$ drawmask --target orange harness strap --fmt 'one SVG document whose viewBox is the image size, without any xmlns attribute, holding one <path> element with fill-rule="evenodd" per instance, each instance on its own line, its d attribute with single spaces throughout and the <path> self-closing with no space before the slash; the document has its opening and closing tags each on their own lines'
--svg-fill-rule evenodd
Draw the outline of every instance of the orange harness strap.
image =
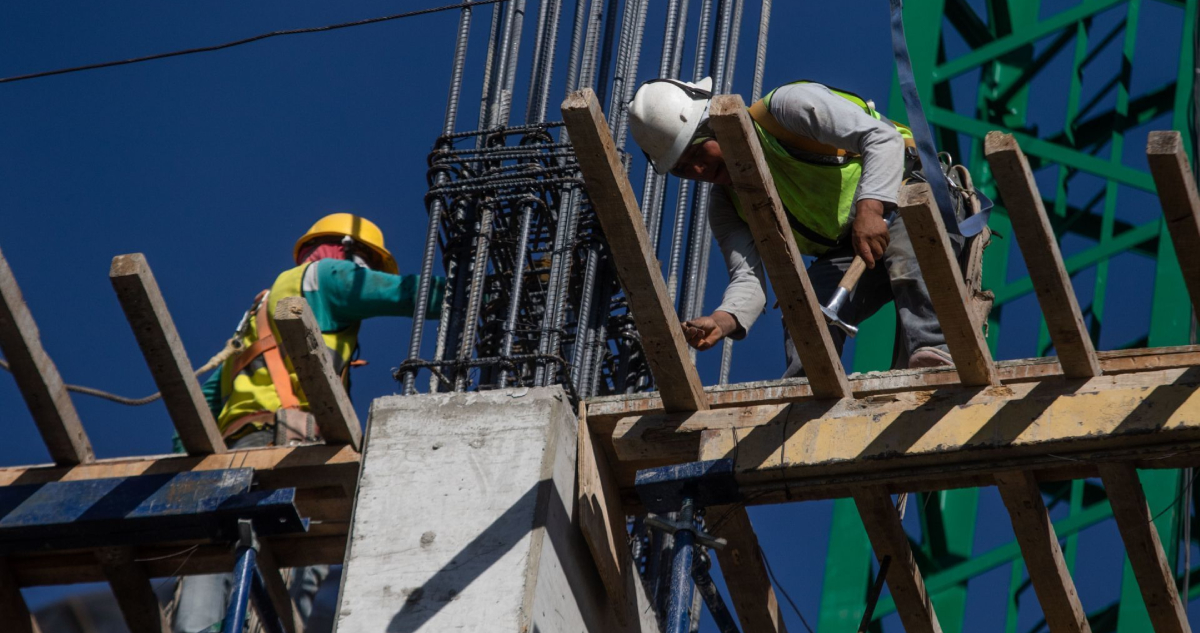
<svg viewBox="0 0 1200 633">
<path fill-rule="evenodd" d="M 258 339 L 237 357 L 232 368 L 234 378 L 257 357 L 263 357 L 282 408 L 299 408 L 299 401 L 292 387 L 291 377 L 282 358 L 277 341 L 271 328 L 268 311 L 267 291 L 262 291 L 256 300 L 258 308 L 254 315 Z"/>
</svg>

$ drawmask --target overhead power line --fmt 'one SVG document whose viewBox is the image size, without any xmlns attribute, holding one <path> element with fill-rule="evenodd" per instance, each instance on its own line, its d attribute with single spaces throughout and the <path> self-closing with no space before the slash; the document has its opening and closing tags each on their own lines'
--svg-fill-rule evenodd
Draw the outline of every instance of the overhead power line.
<svg viewBox="0 0 1200 633">
<path fill-rule="evenodd" d="M 156 54 L 134 58 L 59 69 L 9 77 L 0 78 L 0 83 L 8 83 L 44 77 L 137 63 L 167 58 L 226 49 L 278 36 L 323 32 L 390 21 L 445 11 L 498 3 L 509 0 L 479 0 L 471 2 L 466 2 L 349 22 L 323 26 L 269 32 L 246 38 L 215 45 Z"/>
</svg>

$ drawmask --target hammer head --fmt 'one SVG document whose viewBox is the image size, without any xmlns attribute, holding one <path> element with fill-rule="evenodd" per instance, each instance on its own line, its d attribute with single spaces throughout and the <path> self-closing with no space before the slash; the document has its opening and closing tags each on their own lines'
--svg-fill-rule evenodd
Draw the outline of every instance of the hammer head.
<svg viewBox="0 0 1200 633">
<path fill-rule="evenodd" d="M 844 331 L 848 336 L 852 338 L 856 336 L 858 329 L 857 327 L 846 323 L 840 319 L 836 311 L 827 306 L 822 306 L 822 311 L 828 322 Z"/>
</svg>

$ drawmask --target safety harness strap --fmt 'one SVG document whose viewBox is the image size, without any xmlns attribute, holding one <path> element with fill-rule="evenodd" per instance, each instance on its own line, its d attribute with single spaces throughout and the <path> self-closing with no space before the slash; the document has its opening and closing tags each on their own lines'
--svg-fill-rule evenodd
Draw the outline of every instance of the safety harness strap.
<svg viewBox="0 0 1200 633">
<path fill-rule="evenodd" d="M 236 360 L 232 368 L 231 380 L 256 359 L 261 356 L 264 360 L 274 387 L 279 398 L 282 408 L 299 408 L 299 401 L 292 387 L 291 377 L 282 358 L 277 341 L 271 328 L 268 311 L 267 291 L 263 290 L 256 299 L 257 307 L 254 318 L 258 337 Z"/>
<path fill-rule="evenodd" d="M 924 115 L 906 42 L 903 23 L 903 0 L 890 0 L 892 42 L 899 84 L 908 119 L 908 125 L 913 134 L 923 170 L 924 177 L 931 187 L 935 203 L 948 233 L 961 235 L 969 237 L 979 233 L 987 224 L 989 213 L 985 210 L 964 220 L 961 224 L 957 222 L 948 184 L 942 170 L 936 167 L 939 162 L 931 131 Z"/>
</svg>

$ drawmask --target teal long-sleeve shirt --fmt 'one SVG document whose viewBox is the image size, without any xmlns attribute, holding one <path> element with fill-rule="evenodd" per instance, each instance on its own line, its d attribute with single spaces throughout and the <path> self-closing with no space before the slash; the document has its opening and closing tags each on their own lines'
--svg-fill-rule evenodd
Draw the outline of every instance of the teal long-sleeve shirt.
<svg viewBox="0 0 1200 633">
<path fill-rule="evenodd" d="M 353 325 L 367 318 L 382 316 L 414 316 L 419 275 L 397 275 L 370 270 L 345 260 L 323 259 L 312 264 L 305 273 L 302 286 L 304 298 L 308 301 L 320 330 L 326 332 L 337 331 Z M 219 415 L 223 405 L 220 394 L 221 368 L 217 368 L 203 384 L 204 395 L 215 417 Z M 445 278 L 434 277 L 425 316 L 429 319 L 439 319 L 445 288 Z"/>
</svg>

